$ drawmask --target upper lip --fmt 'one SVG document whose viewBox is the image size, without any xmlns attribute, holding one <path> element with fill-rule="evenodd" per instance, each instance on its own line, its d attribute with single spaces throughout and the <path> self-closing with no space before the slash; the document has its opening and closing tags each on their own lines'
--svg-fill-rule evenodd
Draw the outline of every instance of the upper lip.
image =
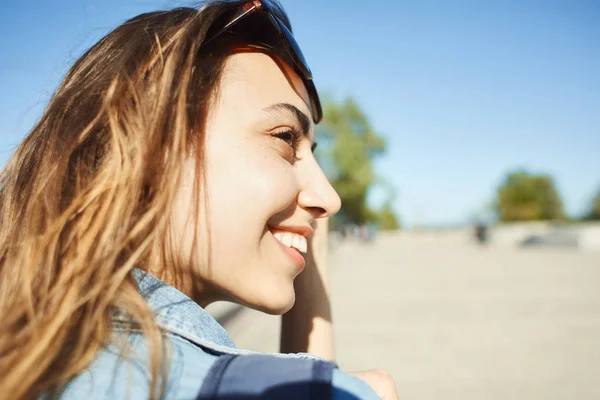
<svg viewBox="0 0 600 400">
<path fill-rule="evenodd" d="M 310 225 L 306 226 L 290 226 L 278 225 L 276 226 L 269 226 L 270 229 L 273 229 L 279 231 L 285 231 L 301 235 L 309 239 L 312 235 L 314 230 L 313 229 Z"/>
</svg>

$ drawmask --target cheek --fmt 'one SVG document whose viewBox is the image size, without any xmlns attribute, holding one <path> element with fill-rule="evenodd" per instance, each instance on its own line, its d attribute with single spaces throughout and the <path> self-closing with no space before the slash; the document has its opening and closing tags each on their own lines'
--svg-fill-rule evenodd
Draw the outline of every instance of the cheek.
<svg viewBox="0 0 600 400">
<path fill-rule="evenodd" d="M 211 220 L 225 231 L 235 234 L 241 232 L 262 232 L 267 220 L 276 214 L 294 206 L 298 192 L 298 186 L 293 166 L 271 149 L 257 148 L 253 149 L 247 148 L 230 148 L 226 154 L 210 163 L 210 167 L 207 171 Z"/>
</svg>

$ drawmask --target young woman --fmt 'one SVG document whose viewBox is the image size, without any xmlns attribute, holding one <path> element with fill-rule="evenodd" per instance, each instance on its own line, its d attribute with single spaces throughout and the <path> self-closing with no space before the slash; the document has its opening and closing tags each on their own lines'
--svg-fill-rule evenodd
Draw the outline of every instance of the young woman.
<svg viewBox="0 0 600 400">
<path fill-rule="evenodd" d="M 0 392 L 4 398 L 63 398 L 67 399 L 178 398 L 396 398 L 393 381 L 382 371 L 345 374 L 329 361 L 333 354 L 326 281 L 309 248 L 316 221 L 336 213 L 341 202 L 314 159 L 314 126 L 321 118 L 321 105 L 308 67 L 292 35 L 288 19 L 278 4 L 258 0 L 209 2 L 198 10 L 189 8 L 140 15 L 119 26 L 86 52 L 67 73 L 41 118 L 0 174 Z M 266 355 L 237 349 L 225 331 L 203 308 L 215 300 L 229 300 L 273 314 L 283 314 L 282 354 Z"/>
</svg>

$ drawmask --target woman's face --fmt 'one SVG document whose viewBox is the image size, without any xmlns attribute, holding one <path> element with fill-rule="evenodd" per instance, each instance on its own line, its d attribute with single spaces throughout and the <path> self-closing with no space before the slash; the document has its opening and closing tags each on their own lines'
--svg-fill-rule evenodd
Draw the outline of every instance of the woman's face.
<svg viewBox="0 0 600 400">
<path fill-rule="evenodd" d="M 188 266 L 192 273 L 188 280 L 188 288 L 181 288 L 202 305 L 215 300 L 231 300 L 271 313 L 282 313 L 290 309 L 295 299 L 293 281 L 305 266 L 304 258 L 313 220 L 334 214 L 340 209 L 340 198 L 331 186 L 313 156 L 314 129 L 308 95 L 300 78 L 286 65 L 280 66 L 266 54 L 251 52 L 232 55 L 227 60 L 214 106 L 209 113 L 206 130 L 204 170 L 206 180 L 200 195 L 200 215 L 185 224 L 194 209 L 191 203 L 194 177 L 194 159 L 186 165 L 184 180 L 175 205 L 174 233 L 183 255 L 189 253 L 193 239 L 193 222 L 198 226 L 198 257 Z"/>
</svg>

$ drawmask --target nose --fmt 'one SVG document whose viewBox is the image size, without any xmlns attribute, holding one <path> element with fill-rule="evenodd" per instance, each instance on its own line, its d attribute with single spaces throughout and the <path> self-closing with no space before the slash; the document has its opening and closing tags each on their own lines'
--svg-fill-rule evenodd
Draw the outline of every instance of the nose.
<svg viewBox="0 0 600 400">
<path fill-rule="evenodd" d="M 331 216 L 335 214 L 340 210 L 341 204 L 341 200 L 339 196 L 312 155 L 305 160 L 303 167 L 299 172 L 301 176 L 299 180 L 301 183 L 301 188 L 298 197 L 298 202 L 299 206 L 307 210 L 312 214 L 314 218 L 319 218 Z"/>
</svg>

